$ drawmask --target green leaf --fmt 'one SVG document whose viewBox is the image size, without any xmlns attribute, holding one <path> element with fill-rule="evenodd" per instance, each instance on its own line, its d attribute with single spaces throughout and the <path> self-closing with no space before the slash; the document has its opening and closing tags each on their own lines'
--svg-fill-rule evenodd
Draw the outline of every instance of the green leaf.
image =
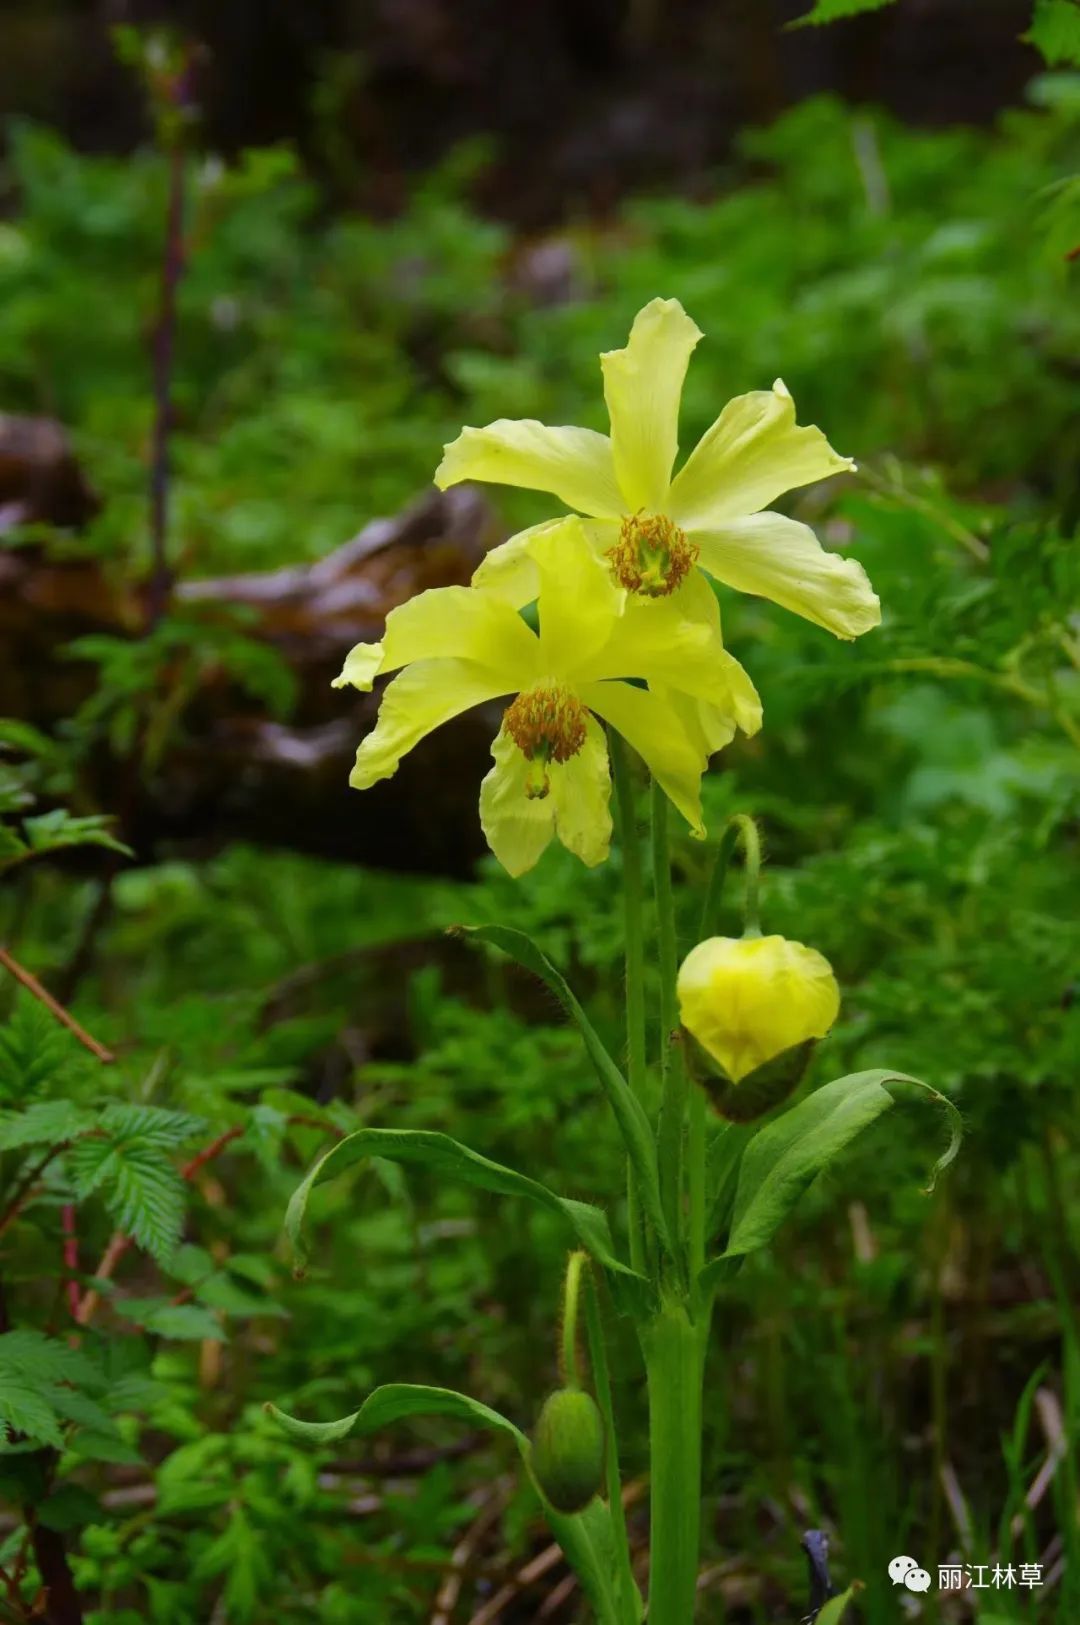
<svg viewBox="0 0 1080 1625">
<path fill-rule="evenodd" d="M 160 1260 L 167 1259 L 179 1240 L 185 1205 L 185 1185 L 165 1152 L 149 1140 L 135 1139 L 116 1143 L 107 1138 L 88 1137 L 77 1142 L 66 1160 L 80 1201 L 99 1190 L 118 1227 L 131 1235 L 135 1242 Z"/>
<path fill-rule="evenodd" d="M 816 0 L 813 9 L 788 25 L 793 28 L 809 25 L 819 26 L 870 12 L 881 10 L 896 0 Z"/>
<path fill-rule="evenodd" d="M 334 1443 L 355 1431 L 366 1433 L 413 1415 L 445 1415 L 511 1436 L 531 1479 L 529 1438 L 502 1414 L 456 1391 L 423 1385 L 391 1384 L 373 1390 L 359 1410 L 333 1423 L 305 1423 L 268 1403 L 267 1410 L 281 1428 L 291 1436 L 317 1445 Z M 575 1570 L 603 1625 L 637 1625 L 641 1610 L 631 1603 L 620 1608 L 614 1589 L 613 1577 L 617 1571 L 615 1538 L 608 1506 L 597 1497 L 582 1513 L 565 1516 L 544 1503 L 545 1514 L 558 1542 Z"/>
<path fill-rule="evenodd" d="M 310 1193 L 316 1186 L 334 1178 L 356 1164 L 375 1157 L 395 1163 L 416 1163 L 441 1175 L 504 1195 L 524 1198 L 563 1217 L 570 1224 L 583 1247 L 607 1270 L 614 1290 L 632 1294 L 635 1304 L 645 1305 L 650 1284 L 616 1257 L 606 1215 L 591 1205 L 559 1197 L 546 1186 L 485 1157 L 448 1136 L 432 1130 L 363 1129 L 338 1142 L 313 1167 L 291 1198 L 285 1217 L 285 1229 L 295 1252 L 298 1271 L 307 1264 L 303 1227 Z"/>
<path fill-rule="evenodd" d="M 34 1378 L 38 1382 L 71 1382 L 87 1388 L 105 1387 L 105 1378 L 98 1366 L 81 1351 L 58 1339 L 26 1327 L 0 1335 L 0 1380 L 4 1380 L 8 1373 Z"/>
<path fill-rule="evenodd" d="M 856 1136 L 907 1094 L 927 1099 L 941 1106 L 950 1120 L 950 1143 L 932 1170 L 929 1188 L 958 1152 L 962 1129 L 958 1111 L 947 1098 L 915 1078 L 881 1069 L 850 1075 L 823 1086 L 756 1134 L 744 1152 L 739 1174 L 731 1230 L 724 1255 L 707 1265 L 700 1276 L 703 1289 L 709 1289 L 720 1277 L 719 1264 L 760 1248 L 768 1242 L 812 1181 Z"/>
<path fill-rule="evenodd" d="M 1050 67 L 1065 65 L 1080 66 L 1080 4 L 1075 0 L 1036 0 L 1031 26 L 1022 39 L 1036 48 Z"/>
<path fill-rule="evenodd" d="M 845 1592 L 827 1601 L 815 1617 L 814 1625 L 840 1625 L 849 1605 L 853 1602 L 857 1594 L 864 1587 L 856 1580 Z"/>
<path fill-rule="evenodd" d="M 109 826 L 113 820 L 103 816 L 75 817 L 62 807 L 48 813 L 23 820 L 23 827 L 30 849 L 38 855 L 52 851 L 86 845 L 102 847 L 129 857 L 134 855 L 131 849 L 110 833 Z"/>
<path fill-rule="evenodd" d="M 508 1434 L 520 1447 L 528 1442 L 521 1430 L 493 1409 L 456 1391 L 427 1385 L 387 1384 L 374 1390 L 357 1411 L 336 1421 L 323 1423 L 304 1422 L 285 1413 L 271 1403 L 266 1409 L 287 1434 L 312 1444 L 327 1444 L 339 1441 L 354 1431 L 368 1433 L 413 1415 L 433 1415 L 448 1416 Z"/>
<path fill-rule="evenodd" d="M 655 1144 L 648 1117 L 597 1034 L 565 978 L 526 933 L 499 925 L 453 928 L 453 934 L 494 945 L 545 983 L 578 1029 L 615 1117 L 637 1177 L 644 1204 L 661 1240 L 670 1255 L 672 1246 L 661 1203 Z"/>
<path fill-rule="evenodd" d="M 60 1532 L 65 1532 L 97 1522 L 106 1522 L 108 1516 L 103 1510 L 100 1502 L 84 1488 L 74 1483 L 66 1483 L 61 1485 L 34 1509 L 37 1522 L 50 1529 Z"/>
<path fill-rule="evenodd" d="M 172 1304 L 166 1300 L 152 1299 L 127 1299 L 118 1305 L 124 1316 L 151 1333 L 177 1341 L 224 1340 L 224 1334 L 218 1321 L 208 1309 L 196 1304 Z"/>
<path fill-rule="evenodd" d="M 19 1113 L 4 1113 L 0 1118 L 0 1150 L 31 1146 L 48 1146 L 61 1145 L 85 1132 L 96 1124 L 94 1117 L 68 1100 L 39 1101 Z"/>
<path fill-rule="evenodd" d="M 118 1102 L 108 1105 L 100 1115 L 99 1124 L 102 1131 L 112 1139 L 138 1139 L 164 1150 L 178 1148 L 206 1129 L 205 1119 L 186 1113 L 145 1105 Z"/>
<path fill-rule="evenodd" d="M 63 1436 L 56 1414 L 38 1385 L 5 1378 L 0 1384 L 0 1432 L 10 1446 L 12 1433 L 24 1434 L 29 1438 L 59 1449 L 63 1447 Z"/>
</svg>

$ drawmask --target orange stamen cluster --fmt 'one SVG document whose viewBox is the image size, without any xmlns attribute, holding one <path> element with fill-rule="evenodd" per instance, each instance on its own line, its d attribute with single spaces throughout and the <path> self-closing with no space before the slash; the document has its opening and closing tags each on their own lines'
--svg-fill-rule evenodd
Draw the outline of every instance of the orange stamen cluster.
<svg viewBox="0 0 1080 1625">
<path fill-rule="evenodd" d="M 547 795 L 550 787 L 546 769 L 549 762 L 564 763 L 579 752 L 586 738 L 587 710 L 577 697 L 559 685 L 550 685 L 519 694 L 504 713 L 504 726 L 527 760 L 538 765 L 539 772 L 528 776 L 525 793 L 532 799 L 541 799 Z"/>
<path fill-rule="evenodd" d="M 668 596 L 676 590 L 696 563 L 699 550 L 696 544 L 690 542 L 681 528 L 664 515 L 639 514 L 623 517 L 618 542 L 605 552 L 617 581 L 629 591 L 652 597 Z"/>
</svg>

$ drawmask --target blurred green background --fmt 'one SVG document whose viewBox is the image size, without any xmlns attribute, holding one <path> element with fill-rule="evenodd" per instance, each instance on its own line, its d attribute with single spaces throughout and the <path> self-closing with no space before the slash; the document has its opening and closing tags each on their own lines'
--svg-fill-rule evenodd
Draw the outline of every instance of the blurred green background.
<svg viewBox="0 0 1080 1625">
<path fill-rule="evenodd" d="M 1065 0 L 1022 6 L 903 0 L 827 26 L 786 29 L 799 7 L 592 5 L 525 10 L 418 1 L 381 7 L 9 7 L 0 21 L 4 131 L 0 276 L 0 940 L 117 1059 L 102 1067 L 10 973 L 0 983 L 0 1618 L 31 1621 L 44 1568 L 71 1581 L 60 1623 L 580 1621 L 582 1608 L 502 1445 L 435 1423 L 314 1454 L 271 1429 L 261 1405 L 337 1417 L 388 1378 L 458 1385 L 528 1426 L 554 1378 L 558 1287 L 567 1241 L 554 1220 L 383 1166 L 331 1187 L 313 1203 L 314 1263 L 296 1283 L 279 1232 L 288 1194 L 329 1137 L 365 1123 L 442 1129 L 576 1197 L 620 1205 L 619 1150 L 574 1036 L 526 982 L 447 943 L 450 923 L 512 919 L 569 968 L 607 1038 L 621 1043 L 619 859 L 588 873 L 559 847 L 518 885 L 479 852 L 474 798 L 493 724 L 464 725 L 370 812 L 343 782 L 365 713 L 325 688 L 343 638 L 431 579 L 463 579 L 484 544 L 547 512 L 543 502 L 496 489 L 462 509 L 422 508 L 421 536 L 349 565 L 347 606 L 306 569 L 425 494 L 442 445 L 464 424 L 517 415 L 602 427 L 597 352 L 621 345 L 635 310 L 655 295 L 679 297 L 704 331 L 682 408 L 684 450 L 732 394 L 783 380 L 860 474 L 800 494 L 792 510 L 864 563 L 883 601 L 883 626 L 851 647 L 756 599 L 723 597 L 725 639 L 762 692 L 765 729 L 717 758 L 706 789 L 710 828 L 738 809 L 759 817 L 766 843 L 765 926 L 819 947 L 837 968 L 845 1006 L 806 1083 L 886 1063 L 950 1093 L 967 1125 L 962 1158 L 928 1197 L 932 1124 L 896 1114 L 811 1193 L 778 1244 L 731 1281 L 718 1311 L 708 1403 L 702 1621 L 796 1622 L 807 1613 L 802 1530 L 828 1530 L 836 1581 L 861 1578 L 864 1622 L 1080 1619 L 1076 921 L 1080 466 L 1080 8 Z M 923 1563 L 1041 1563 L 1044 1585 L 897 1598 L 885 1565 L 908 1550 Z M 641 1490 L 645 1410 L 633 1349 L 612 1312 L 616 1399 L 628 1431 L 624 1467 Z M 150 493 L 166 380 L 171 400 L 164 578 L 155 579 Z M 710 852 L 678 842 L 680 937 L 690 947 Z M 139 1242 L 111 1262 L 75 1368 L 63 1348 L 115 1228 Z M 177 283 L 172 362 L 159 377 L 164 282 Z"/>
</svg>

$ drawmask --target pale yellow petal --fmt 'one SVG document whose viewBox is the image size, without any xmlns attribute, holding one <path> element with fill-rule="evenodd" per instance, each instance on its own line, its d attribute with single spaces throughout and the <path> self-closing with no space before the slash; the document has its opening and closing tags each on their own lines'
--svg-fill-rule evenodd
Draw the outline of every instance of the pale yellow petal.
<svg viewBox="0 0 1080 1625">
<path fill-rule="evenodd" d="M 549 427 L 537 421 L 501 419 L 483 428 L 465 427 L 456 440 L 446 446 L 434 482 L 441 490 L 465 480 L 499 483 L 548 492 L 582 514 L 616 518 L 624 509 L 616 478 L 610 440 L 600 433 L 579 427 Z"/>
<path fill-rule="evenodd" d="M 704 755 L 711 756 L 731 743 L 736 731 L 736 721 L 730 712 L 702 700 L 686 696 L 677 690 L 657 682 L 651 682 L 649 688 L 661 702 L 675 713 L 688 736 Z"/>
<path fill-rule="evenodd" d="M 537 674 L 538 643 L 535 635 L 512 607 L 492 596 L 470 587 L 455 586 L 425 590 L 389 613 L 381 642 L 356 646 L 348 655 L 342 672 L 332 686 L 350 685 L 365 691 L 371 688 L 374 677 L 419 660 L 450 658 L 467 660 L 507 675 L 507 688 L 526 687 Z"/>
<path fill-rule="evenodd" d="M 394 774 L 402 757 L 432 730 L 471 707 L 511 691 L 503 676 L 471 663 L 451 659 L 415 662 L 393 679 L 383 692 L 376 726 L 360 745 L 349 782 L 354 788 L 364 789 Z"/>
<path fill-rule="evenodd" d="M 601 355 L 616 475 L 625 500 L 625 512 L 662 513 L 678 445 L 678 413 L 689 357 L 702 334 L 677 300 L 657 298 L 644 307 L 635 318 L 626 348 Z"/>
<path fill-rule="evenodd" d="M 541 666 L 553 678 L 573 681 L 576 673 L 585 668 L 608 642 L 620 620 L 625 594 L 613 581 L 610 570 L 588 542 L 582 522 L 573 517 L 535 539 L 531 550 L 538 574 L 537 605 Z"/>
<path fill-rule="evenodd" d="M 519 609 L 537 599 L 541 579 L 535 560 L 536 545 L 541 538 L 564 521 L 560 519 L 545 522 L 522 531 L 490 551 L 474 572 L 471 583 Z M 593 553 L 599 558 L 618 540 L 619 526 L 617 521 L 585 519 L 581 521 L 583 533 Z"/>
<path fill-rule="evenodd" d="M 550 768 L 551 798 L 555 805 L 555 829 L 561 843 L 591 868 L 606 860 L 610 847 L 612 824 L 610 809 L 611 780 L 607 744 L 603 728 L 590 716 L 582 749 L 563 764 L 553 763 Z"/>
<path fill-rule="evenodd" d="M 695 946 L 681 964 L 677 986 L 682 1024 L 736 1082 L 776 1056 L 812 1038 L 824 1037 L 836 1020 L 840 1002 L 838 986 L 827 960 L 816 950 L 778 936 L 739 939 L 713 937 Z"/>
<path fill-rule="evenodd" d="M 666 513 L 697 539 L 696 531 L 713 528 L 726 520 L 758 512 L 784 492 L 854 468 L 853 461 L 836 453 L 816 426 L 797 426 L 794 402 L 780 379 L 770 391 L 756 391 L 732 399 L 703 437 L 672 484 Z"/>
<path fill-rule="evenodd" d="M 531 765 L 503 727 L 492 744 L 493 767 L 482 781 L 479 800 L 480 822 L 490 849 L 509 874 L 516 878 L 533 867 L 550 842 L 555 832 L 555 804 L 550 794 L 543 798 L 529 797 L 525 790 Z"/>
<path fill-rule="evenodd" d="M 774 512 L 762 512 L 696 535 L 700 565 L 717 579 L 741 591 L 764 597 L 848 640 L 873 628 L 881 621 L 880 604 L 862 566 L 856 560 L 825 550 L 810 527 Z"/>
<path fill-rule="evenodd" d="M 582 684 L 577 691 L 590 709 L 610 723 L 642 758 L 665 793 L 686 819 L 693 833 L 701 838 L 705 832 L 702 821 L 700 795 L 701 777 L 707 764 L 704 754 L 695 744 L 681 724 L 677 715 L 653 693 L 615 681 Z"/>
<path fill-rule="evenodd" d="M 647 680 L 651 688 L 676 690 L 711 707 L 747 733 L 755 733 L 761 725 L 761 702 L 747 673 L 720 641 L 719 616 L 696 619 L 704 600 L 698 591 L 685 594 L 681 590 L 667 598 L 657 600 L 628 595 L 622 615 L 614 621 L 607 641 L 579 665 L 577 682 L 636 677 Z"/>
</svg>

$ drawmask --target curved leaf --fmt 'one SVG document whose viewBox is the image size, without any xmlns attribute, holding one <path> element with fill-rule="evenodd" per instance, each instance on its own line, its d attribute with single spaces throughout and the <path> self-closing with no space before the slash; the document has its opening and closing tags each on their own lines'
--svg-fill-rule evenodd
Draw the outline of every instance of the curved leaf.
<svg viewBox="0 0 1080 1625">
<path fill-rule="evenodd" d="M 841 1594 L 828 1600 L 815 1617 L 814 1625 L 841 1625 L 849 1606 L 863 1587 L 860 1581 L 854 1581 L 851 1586 Z"/>
<path fill-rule="evenodd" d="M 335 1443 L 355 1431 L 367 1433 L 415 1414 L 448 1416 L 508 1435 L 513 1439 L 531 1479 L 531 1447 L 527 1435 L 500 1413 L 460 1392 L 426 1385 L 388 1384 L 375 1389 L 356 1412 L 331 1423 L 304 1422 L 267 1403 L 266 1409 L 285 1433 L 315 1445 Z M 616 1544 L 609 1507 L 597 1497 L 581 1514 L 559 1514 L 541 1497 L 547 1519 L 603 1625 L 637 1625 L 641 1617 L 640 1599 L 619 1601 L 614 1584 Z"/>
<path fill-rule="evenodd" d="M 636 1305 L 644 1304 L 651 1289 L 648 1281 L 616 1257 L 606 1215 L 598 1207 L 558 1196 L 543 1184 L 487 1158 L 443 1133 L 432 1131 L 369 1128 L 360 1130 L 338 1142 L 315 1164 L 292 1196 L 285 1216 L 285 1229 L 294 1249 L 299 1272 L 308 1260 L 302 1232 L 310 1192 L 318 1185 L 336 1177 L 362 1161 L 375 1157 L 395 1163 L 417 1163 L 439 1174 L 507 1196 L 522 1197 L 557 1214 L 569 1223 L 581 1244 L 608 1273 L 613 1290 Z"/>
<path fill-rule="evenodd" d="M 287 1434 L 313 1444 L 326 1444 L 339 1441 L 354 1431 L 371 1432 L 409 1416 L 420 1415 L 449 1416 L 511 1435 L 520 1448 L 527 1444 L 527 1439 L 520 1429 L 496 1411 L 456 1391 L 427 1385 L 403 1384 L 387 1384 L 374 1389 L 357 1411 L 335 1421 L 323 1423 L 301 1421 L 268 1403 L 265 1408 Z"/>
<path fill-rule="evenodd" d="M 705 1266 L 699 1281 L 705 1291 L 718 1284 L 725 1261 L 745 1255 L 768 1242 L 815 1177 L 865 1128 L 910 1093 L 941 1106 L 949 1118 L 950 1136 L 946 1149 L 934 1166 L 927 1189 L 931 1191 L 938 1175 L 954 1158 L 959 1148 L 962 1132 L 960 1116 L 952 1102 L 922 1081 L 884 1069 L 845 1076 L 820 1088 L 758 1132 L 743 1152 L 735 1198 L 731 1229 L 725 1253 Z"/>
<path fill-rule="evenodd" d="M 565 978 L 527 934 L 501 925 L 453 928 L 455 934 L 494 945 L 545 983 L 580 1032 L 586 1049 L 615 1116 L 639 1184 L 641 1194 L 659 1238 L 670 1255 L 672 1246 L 661 1203 L 656 1150 L 648 1117 L 586 1015 Z"/>
</svg>

